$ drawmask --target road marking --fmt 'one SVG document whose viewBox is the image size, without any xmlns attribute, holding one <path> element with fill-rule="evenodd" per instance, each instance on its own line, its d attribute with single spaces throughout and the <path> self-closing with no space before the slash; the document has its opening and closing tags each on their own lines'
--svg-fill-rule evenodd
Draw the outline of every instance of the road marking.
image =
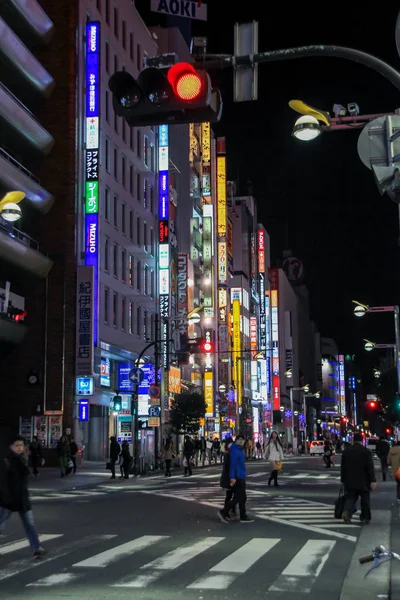
<svg viewBox="0 0 400 600">
<path fill-rule="evenodd" d="M 13 542 L 0 546 L 0 555 L 5 555 L 10 553 L 21 549 L 30 546 L 29 540 L 21 540 L 19 541 Z M 40 536 L 40 542 L 45 542 L 60 537 L 64 534 L 44 534 Z"/>
<path fill-rule="evenodd" d="M 328 533 L 330 537 L 334 536 L 354 543 L 357 541 L 357 537 L 342 533 L 334 531 L 330 531 L 328 532 L 323 529 L 323 523 L 320 528 L 310 524 L 305 524 L 299 523 L 295 521 L 281 519 L 275 516 L 271 517 L 266 515 L 260 514 L 254 511 L 255 516 L 261 519 L 268 520 L 274 523 L 278 523 L 309 531 L 314 532 L 325 535 Z"/>
<path fill-rule="evenodd" d="M 149 584 L 158 579 L 166 572 L 176 569 L 186 563 L 225 539 L 224 537 L 206 537 L 193 544 L 191 542 L 172 551 L 161 557 L 142 566 L 141 568 L 145 573 L 113 585 L 112 587 L 129 587 L 140 588 L 147 587 Z"/>
<path fill-rule="evenodd" d="M 60 585 L 70 583 L 73 581 L 75 581 L 82 576 L 77 574 L 71 573 L 61 573 L 59 574 L 53 574 L 26 585 L 26 587 L 49 587 L 55 585 Z"/>
<path fill-rule="evenodd" d="M 44 556 L 40 561 L 32 561 L 32 557 L 25 559 L 17 560 L 0 569 L 0 581 L 1 581 L 19 574 L 26 571 L 56 560 L 71 553 L 82 549 L 82 539 L 78 539 L 63 546 L 59 551 L 53 552 L 49 555 Z M 85 548 L 104 540 L 116 537 L 116 535 L 94 535 L 85 538 Z"/>
<path fill-rule="evenodd" d="M 263 476 L 266 477 L 268 476 L 268 473 L 264 471 L 263 472 L 259 472 L 252 474 L 247 475 L 247 478 L 255 478 Z"/>
<path fill-rule="evenodd" d="M 170 536 L 142 536 L 142 537 L 132 540 L 121 545 L 110 549 L 74 564 L 73 567 L 103 567 L 107 566 L 123 557 L 137 552 L 156 543 L 157 542 L 168 538 Z"/>
<path fill-rule="evenodd" d="M 231 554 L 209 570 L 208 574 L 198 579 L 186 587 L 189 589 L 215 589 L 219 590 L 226 589 L 242 574 L 244 573 L 272 548 L 280 541 L 280 539 L 266 538 L 254 538 Z"/>
<path fill-rule="evenodd" d="M 310 593 L 315 582 L 336 543 L 334 540 L 308 540 L 302 548 L 291 561 L 274 583 L 269 587 L 269 591 L 282 592 L 295 592 Z"/>
</svg>

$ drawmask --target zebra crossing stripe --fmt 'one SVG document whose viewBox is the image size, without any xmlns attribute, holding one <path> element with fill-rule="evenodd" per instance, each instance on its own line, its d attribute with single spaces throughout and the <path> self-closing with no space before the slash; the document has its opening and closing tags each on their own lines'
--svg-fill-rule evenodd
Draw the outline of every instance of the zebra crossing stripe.
<svg viewBox="0 0 400 600">
<path fill-rule="evenodd" d="M 40 579 L 34 582 L 29 583 L 26 587 L 48 587 L 70 583 L 78 579 L 82 576 L 77 574 L 71 573 L 61 573 L 59 574 L 53 574 L 46 577 Z"/>
<path fill-rule="evenodd" d="M 105 567 L 125 556 L 133 554 L 160 541 L 168 538 L 170 536 L 143 536 L 125 543 L 121 545 L 105 551 L 74 564 L 73 567 Z"/>
<path fill-rule="evenodd" d="M 0 555 L 5 555 L 10 553 L 30 546 L 29 541 L 27 540 L 21 540 L 19 541 L 13 542 L 0 546 Z M 40 541 L 45 542 L 62 536 L 64 534 L 45 534 L 40 536 Z"/>
<path fill-rule="evenodd" d="M 308 540 L 287 566 L 274 583 L 270 586 L 268 591 L 279 592 L 293 592 L 310 593 L 314 584 L 329 556 L 336 542 L 331 540 Z"/>
<path fill-rule="evenodd" d="M 1 581 L 42 565 L 58 559 L 71 553 L 82 549 L 82 539 L 78 539 L 65 545 L 61 549 L 43 557 L 40 561 L 32 561 L 31 557 L 24 559 L 20 559 L 13 562 L 0 569 L 0 581 Z M 85 540 L 85 548 L 93 545 L 101 541 L 114 538 L 117 535 L 93 535 L 87 537 Z"/>
<path fill-rule="evenodd" d="M 165 573 L 176 569 L 184 564 L 217 544 L 225 539 L 224 537 L 206 537 L 195 543 L 191 542 L 172 551 L 161 557 L 142 566 L 140 570 L 144 570 L 143 574 L 137 576 L 132 579 L 126 579 L 112 586 L 113 587 L 123 587 L 142 588 L 146 587 L 151 583 L 158 579 Z"/>
<path fill-rule="evenodd" d="M 208 574 L 200 578 L 186 587 L 189 589 L 209 589 L 220 590 L 227 589 L 240 575 L 244 573 L 272 548 L 280 541 L 280 539 L 266 538 L 254 538 L 231 554 L 209 570 Z"/>
</svg>

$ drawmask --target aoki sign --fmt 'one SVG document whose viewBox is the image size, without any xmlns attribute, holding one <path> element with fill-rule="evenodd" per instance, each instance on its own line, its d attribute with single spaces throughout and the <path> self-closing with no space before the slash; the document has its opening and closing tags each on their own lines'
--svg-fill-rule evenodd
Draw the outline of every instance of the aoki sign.
<svg viewBox="0 0 400 600">
<path fill-rule="evenodd" d="M 86 26 L 86 122 L 85 149 L 85 251 L 85 265 L 93 267 L 93 343 L 97 346 L 98 338 L 98 279 L 99 257 L 99 120 L 100 98 L 99 92 L 100 88 L 100 22 L 89 22 Z"/>
</svg>

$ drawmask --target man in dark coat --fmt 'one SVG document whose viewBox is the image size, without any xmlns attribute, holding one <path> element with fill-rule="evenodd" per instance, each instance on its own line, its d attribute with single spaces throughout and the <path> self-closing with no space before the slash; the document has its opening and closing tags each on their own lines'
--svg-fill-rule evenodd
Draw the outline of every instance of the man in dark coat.
<svg viewBox="0 0 400 600">
<path fill-rule="evenodd" d="M 386 482 L 387 470 L 388 470 L 387 459 L 390 449 L 390 445 L 384 436 L 381 436 L 379 440 L 376 445 L 376 453 L 379 458 L 381 463 L 382 475 L 382 480 Z"/>
<path fill-rule="evenodd" d="M 223 455 L 223 464 L 221 476 L 220 481 L 220 485 L 226 492 L 224 504 L 224 508 L 222 511 L 218 511 L 218 516 L 222 521 L 220 513 L 228 515 L 225 518 L 229 520 L 231 519 L 235 519 L 236 515 L 234 510 L 229 514 L 226 512 L 230 502 L 232 500 L 234 493 L 234 486 L 230 486 L 230 447 L 233 442 L 232 437 L 228 437 L 224 440 L 225 444 L 225 451 Z"/>
<path fill-rule="evenodd" d="M 21 436 L 13 436 L 10 446 L 5 458 L 0 458 L 0 534 L 4 531 L 6 521 L 10 518 L 12 512 L 18 512 L 22 522 L 33 553 L 33 558 L 39 558 L 45 554 L 45 550 L 41 547 L 37 531 L 35 526 L 28 488 L 28 479 L 30 472 L 28 468 L 24 457 L 25 441 Z"/>
<path fill-rule="evenodd" d="M 111 478 L 115 480 L 115 464 L 116 462 L 119 458 L 121 450 L 120 444 L 117 441 L 115 436 L 111 436 L 110 439 L 110 458 L 111 474 Z"/>
<path fill-rule="evenodd" d="M 370 498 L 370 489 L 376 489 L 376 480 L 372 454 L 368 449 L 363 446 L 363 439 L 361 434 L 355 433 L 353 445 L 346 449 L 342 454 L 341 467 L 341 480 L 345 489 L 345 497 L 344 511 L 342 516 L 345 523 L 351 523 L 351 516 L 359 496 L 361 503 L 361 512 L 360 519 L 362 524 L 367 524 L 371 521 Z"/>
</svg>

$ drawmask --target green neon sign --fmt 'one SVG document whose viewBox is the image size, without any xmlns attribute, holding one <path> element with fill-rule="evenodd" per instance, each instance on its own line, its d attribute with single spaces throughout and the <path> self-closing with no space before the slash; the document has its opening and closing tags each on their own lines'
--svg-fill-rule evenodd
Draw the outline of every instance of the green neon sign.
<svg viewBox="0 0 400 600">
<path fill-rule="evenodd" d="M 86 214 L 95 214 L 99 212 L 99 181 L 87 181 L 86 184 L 85 207 Z"/>
</svg>

